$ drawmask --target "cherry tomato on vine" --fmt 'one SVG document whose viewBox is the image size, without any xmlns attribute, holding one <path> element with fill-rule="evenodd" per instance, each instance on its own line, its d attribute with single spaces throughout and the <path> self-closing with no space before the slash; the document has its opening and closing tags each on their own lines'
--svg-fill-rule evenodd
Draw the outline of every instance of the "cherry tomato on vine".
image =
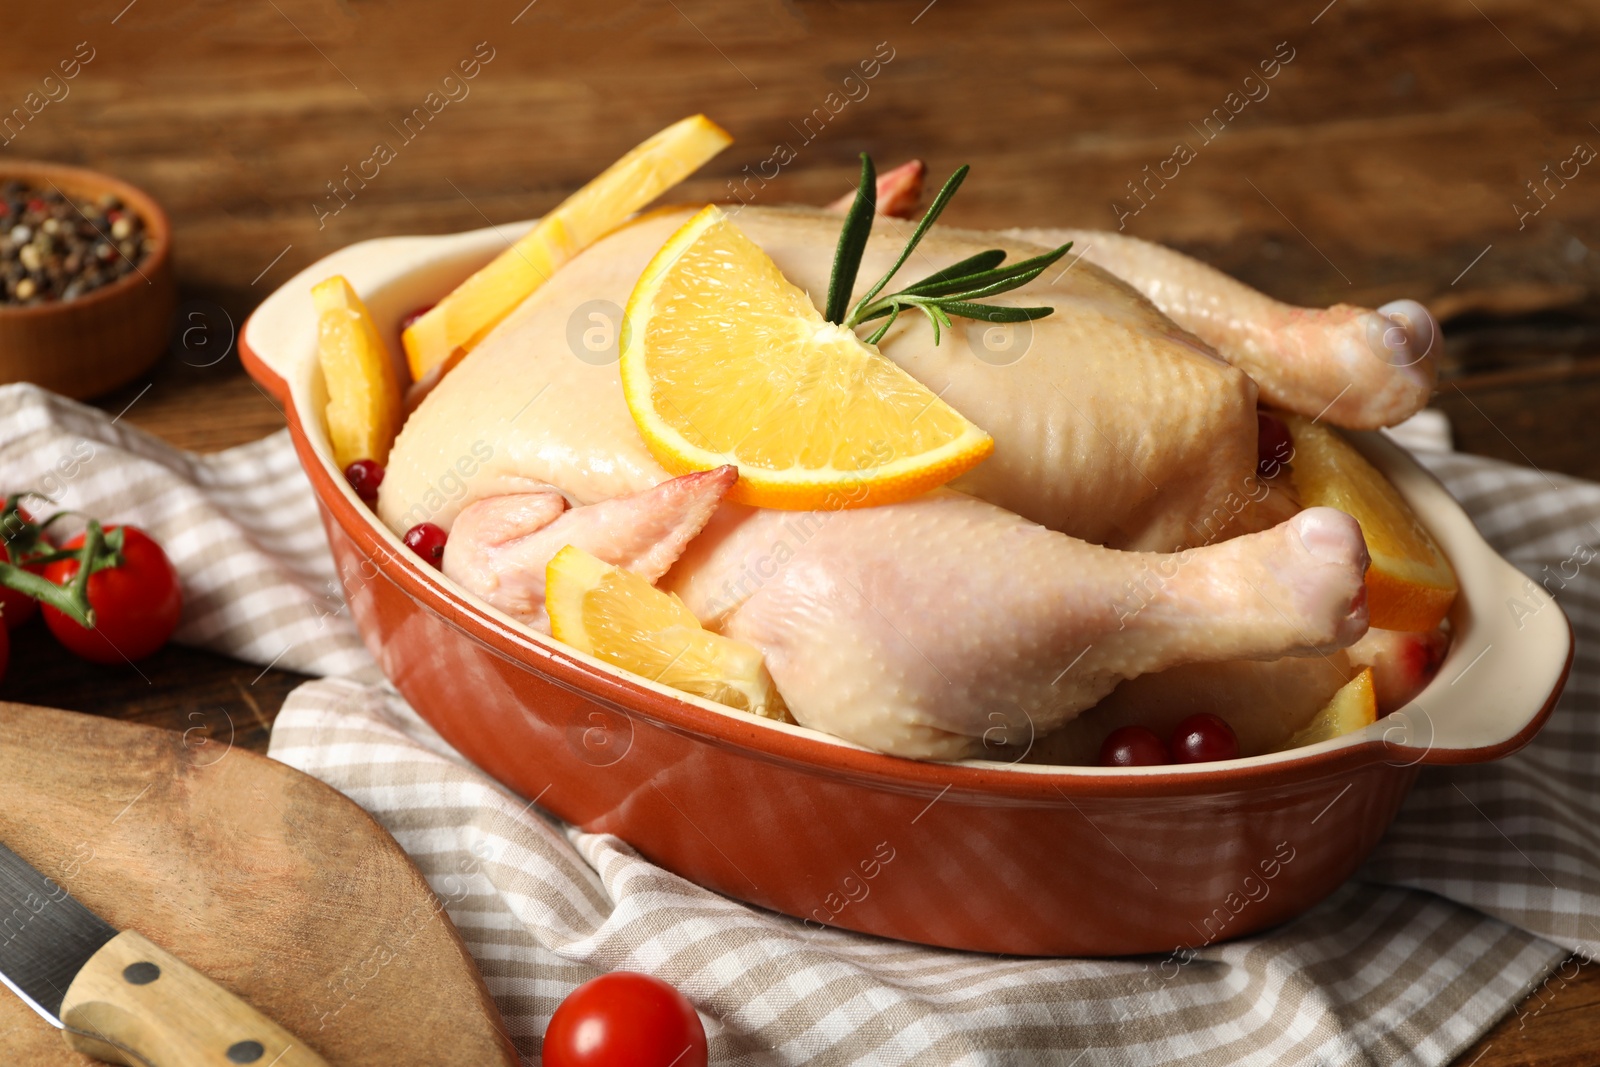
<svg viewBox="0 0 1600 1067">
<path fill-rule="evenodd" d="M 580 985 L 557 1007 L 543 1039 L 542 1067 L 707 1067 L 707 1044 L 703 1027 L 691 1003 L 672 986 L 651 976 L 632 972 L 611 972 Z"/>
<path fill-rule="evenodd" d="M 91 630 L 49 603 L 42 608 L 48 628 L 63 645 L 84 659 L 103 664 L 118 664 L 143 658 L 158 650 L 175 630 L 181 614 L 182 600 L 177 572 L 160 546 L 139 528 L 110 526 L 105 533 L 123 529 L 122 564 L 91 573 L 85 590 L 97 624 Z M 74 558 L 49 563 L 43 576 L 59 585 L 68 585 L 79 570 L 79 562 Z M 85 537 L 80 533 L 61 546 L 68 550 L 82 547 Z"/>
</svg>

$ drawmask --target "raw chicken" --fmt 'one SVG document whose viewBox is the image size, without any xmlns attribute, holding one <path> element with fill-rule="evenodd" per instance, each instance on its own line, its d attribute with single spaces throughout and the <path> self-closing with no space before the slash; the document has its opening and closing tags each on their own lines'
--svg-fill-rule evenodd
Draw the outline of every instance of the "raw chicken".
<svg viewBox="0 0 1600 1067">
<path fill-rule="evenodd" d="M 1015 326 L 960 322 L 937 347 L 922 317 L 903 316 L 879 348 L 995 438 L 995 454 L 949 488 L 899 505 L 830 513 L 771 512 L 723 504 L 706 524 L 709 494 L 675 487 L 641 441 L 622 398 L 614 350 L 623 305 L 645 264 L 690 212 L 673 208 L 646 215 L 599 242 L 554 275 L 422 401 L 396 441 L 379 498 L 379 515 L 397 532 L 425 520 L 452 528 L 444 569 L 466 587 L 537 627 L 542 623 L 543 562 L 567 540 L 654 578 L 682 552 L 663 579 L 707 625 L 757 645 L 798 721 L 885 752 L 950 759 L 1049 732 L 1106 695 L 1121 680 L 1183 664 L 1331 653 L 1365 632 L 1364 548 L 1353 520 L 1322 508 L 1301 513 L 1256 475 L 1256 383 L 1123 282 L 1079 257 L 995 302 L 1052 305 L 1053 316 Z M 816 295 L 824 292 L 839 221 L 816 210 L 742 208 L 735 219 L 791 279 Z M 1278 323 L 1261 303 L 1239 297 L 1249 336 L 1298 347 L 1304 368 L 1331 357 L 1345 321 Z M 903 275 L 907 282 L 988 247 L 1005 247 L 1014 261 L 1042 250 L 1016 237 L 935 228 Z M 880 220 L 861 269 L 861 288 L 888 269 L 909 227 Z M 1360 408 L 1321 400 L 1336 378 L 1309 372 L 1302 400 L 1321 401 L 1332 421 Z M 1370 376 L 1344 394 L 1396 390 L 1390 379 Z M 1268 349 L 1231 343 L 1227 355 L 1242 363 Z M 610 326 L 612 347 L 589 343 Z M 1170 262 L 1139 275 L 1147 286 Z M 1411 402 L 1384 401 L 1391 414 Z"/>
</svg>

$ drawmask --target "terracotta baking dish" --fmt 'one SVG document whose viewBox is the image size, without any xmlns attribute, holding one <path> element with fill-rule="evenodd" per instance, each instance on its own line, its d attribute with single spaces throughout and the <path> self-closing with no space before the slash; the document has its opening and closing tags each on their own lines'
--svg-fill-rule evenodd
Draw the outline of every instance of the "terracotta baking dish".
<svg viewBox="0 0 1600 1067">
<path fill-rule="evenodd" d="M 171 225 L 158 203 L 133 185 L 96 171 L 51 163 L 17 161 L 0 164 L 0 181 L 20 179 L 39 186 L 52 184 L 74 200 L 91 199 L 109 191 L 142 217 L 155 248 L 134 272 L 74 300 L 24 306 L 0 305 L 0 382 L 28 381 L 76 399 L 101 395 L 129 382 L 150 368 L 166 349 L 177 297 L 171 258 Z"/>
<path fill-rule="evenodd" d="M 344 273 L 391 332 L 406 312 L 436 299 L 505 246 L 507 228 L 440 237 L 384 239 L 353 245 L 304 270 L 261 305 L 243 331 L 242 355 L 251 373 L 284 403 L 294 443 L 314 488 L 355 621 L 393 684 L 449 742 L 506 785 L 587 831 L 614 833 L 670 871 L 727 895 L 810 921 L 933 945 L 1013 954 L 1098 955 L 1169 952 L 1270 927 L 1308 909 L 1352 873 L 1385 831 L 1422 766 L 1496 760 L 1525 744 L 1544 722 L 1571 666 L 1572 632 L 1558 607 L 1516 620 L 1504 607 L 1526 580 L 1486 545 L 1451 497 L 1401 450 L 1377 435 L 1360 436 L 1359 446 L 1396 481 L 1451 556 L 1464 585 L 1452 618 L 1456 638 L 1439 676 L 1417 701 L 1362 732 L 1294 752 L 1191 767 L 1121 770 L 910 761 L 862 750 L 810 730 L 751 719 L 624 674 L 536 635 L 462 591 L 414 556 L 362 506 L 332 464 L 320 416 L 324 401 L 309 286 L 333 272 Z"/>
</svg>

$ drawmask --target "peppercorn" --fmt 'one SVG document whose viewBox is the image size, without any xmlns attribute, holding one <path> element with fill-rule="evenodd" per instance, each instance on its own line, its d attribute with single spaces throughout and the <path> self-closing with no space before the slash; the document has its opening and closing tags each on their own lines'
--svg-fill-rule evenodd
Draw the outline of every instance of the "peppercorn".
<svg viewBox="0 0 1600 1067">
<path fill-rule="evenodd" d="M 75 299 L 138 270 L 155 248 L 143 219 L 111 192 L 89 200 L 73 201 L 54 188 L 36 188 L 14 178 L 0 184 L 0 304 L 32 304 Z"/>
</svg>

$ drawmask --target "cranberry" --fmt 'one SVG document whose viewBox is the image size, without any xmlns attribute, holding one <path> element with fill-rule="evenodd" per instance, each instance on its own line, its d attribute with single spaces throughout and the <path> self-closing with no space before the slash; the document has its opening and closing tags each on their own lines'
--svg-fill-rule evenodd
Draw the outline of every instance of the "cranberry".
<svg viewBox="0 0 1600 1067">
<path fill-rule="evenodd" d="M 1287 425 L 1276 416 L 1258 410 L 1258 475 L 1269 478 L 1278 473 L 1282 466 L 1290 460 L 1293 454 L 1293 444 Z"/>
<path fill-rule="evenodd" d="M 371 459 L 361 459 L 353 462 L 344 469 L 345 478 L 360 498 L 370 506 L 376 502 L 377 496 L 385 474 L 385 468 Z"/>
<path fill-rule="evenodd" d="M 27 207 L 28 211 L 38 214 L 43 214 L 47 208 L 46 204 L 42 199 L 34 198 L 27 201 Z"/>
<path fill-rule="evenodd" d="M 1099 755 L 1100 766 L 1119 767 L 1162 765 L 1169 762 L 1166 747 L 1154 732 L 1142 726 L 1124 726 L 1110 733 L 1102 744 Z"/>
<path fill-rule="evenodd" d="M 403 333 L 413 325 L 413 324 L 436 305 L 429 304 L 417 308 L 406 315 L 400 322 L 400 331 Z"/>
<path fill-rule="evenodd" d="M 437 525 L 427 522 L 422 522 L 409 529 L 404 536 L 404 543 L 425 560 L 436 568 L 440 566 L 447 539 L 447 533 Z"/>
<path fill-rule="evenodd" d="M 1211 713 L 1200 713 L 1182 720 L 1175 729 L 1169 744 L 1170 759 L 1175 763 L 1201 763 L 1235 759 L 1239 754 L 1239 746 L 1236 734 L 1226 721 Z"/>
</svg>

